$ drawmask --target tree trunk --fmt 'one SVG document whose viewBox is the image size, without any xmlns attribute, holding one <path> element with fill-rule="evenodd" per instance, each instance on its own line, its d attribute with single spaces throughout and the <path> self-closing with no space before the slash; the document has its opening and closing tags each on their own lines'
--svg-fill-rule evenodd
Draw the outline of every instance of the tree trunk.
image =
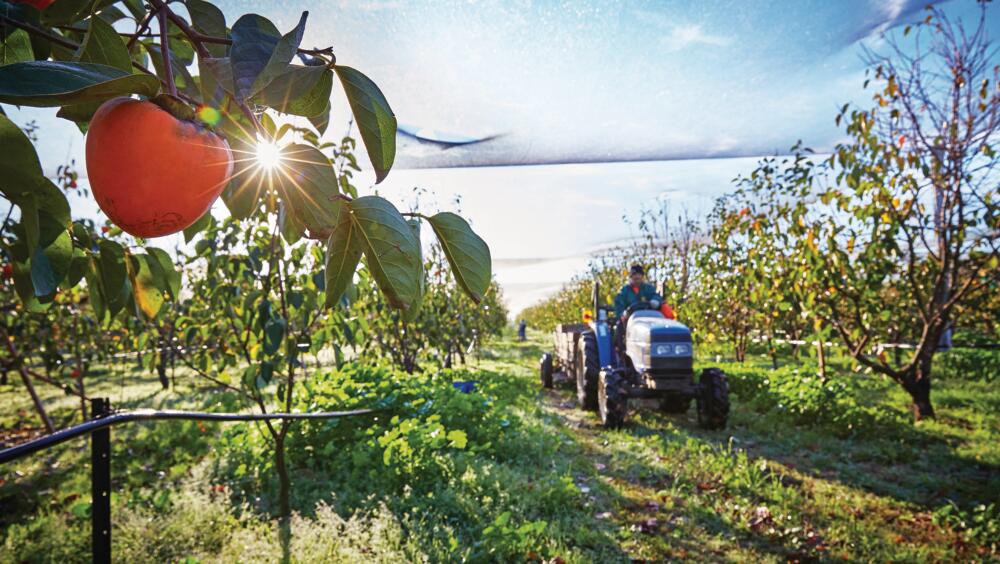
<svg viewBox="0 0 1000 564">
<path fill-rule="evenodd" d="M 912 399 L 911 409 L 916 421 L 935 418 L 935 414 L 930 396 L 931 390 L 931 384 L 929 375 L 912 382 L 902 385 L 910 395 Z"/>
<path fill-rule="evenodd" d="M 159 380 L 164 391 L 165 390 L 169 389 L 170 383 L 167 375 L 166 368 L 166 363 L 164 358 L 161 353 L 160 359 L 157 364 L 156 368 Z"/>
<path fill-rule="evenodd" d="M 817 341 L 817 348 L 819 371 L 819 375 L 822 381 L 827 381 L 826 367 L 825 348 L 823 339 L 821 334 L 820 337 Z"/>
<path fill-rule="evenodd" d="M 931 373 L 933 353 L 933 349 L 928 347 L 926 352 L 921 350 L 921 359 L 914 366 L 911 372 L 904 375 L 902 383 L 905 390 L 910 394 L 912 401 L 911 408 L 915 421 L 936 418 L 930 396 L 931 392 Z"/>
<path fill-rule="evenodd" d="M 777 352 L 773 337 L 769 334 L 767 342 L 768 349 L 772 362 L 772 368 L 775 370 L 779 369 L 777 357 Z"/>
<path fill-rule="evenodd" d="M 275 438 L 275 466 L 277 471 L 279 482 L 279 517 L 282 522 L 287 522 L 290 517 L 290 481 L 285 458 L 284 432 L 282 431 Z"/>
</svg>

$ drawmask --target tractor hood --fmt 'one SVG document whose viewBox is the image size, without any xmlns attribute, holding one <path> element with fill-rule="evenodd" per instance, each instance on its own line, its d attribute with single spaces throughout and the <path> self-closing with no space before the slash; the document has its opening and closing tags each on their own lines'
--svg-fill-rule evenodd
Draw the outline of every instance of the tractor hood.
<svg viewBox="0 0 1000 564">
<path fill-rule="evenodd" d="M 687 326 L 677 321 L 664 318 L 659 311 L 640 311 L 633 314 L 628 321 L 626 336 L 626 351 L 636 371 L 641 372 L 688 372 L 692 370 L 693 352 L 691 333 Z"/>
</svg>

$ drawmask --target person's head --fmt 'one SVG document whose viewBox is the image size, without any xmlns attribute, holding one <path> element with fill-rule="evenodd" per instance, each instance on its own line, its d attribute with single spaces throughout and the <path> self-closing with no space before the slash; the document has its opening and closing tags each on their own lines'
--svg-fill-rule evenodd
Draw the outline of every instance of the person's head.
<svg viewBox="0 0 1000 564">
<path fill-rule="evenodd" d="M 630 270 L 629 279 L 631 286 L 639 286 L 643 282 L 644 278 L 644 268 L 640 265 L 633 265 Z"/>
</svg>

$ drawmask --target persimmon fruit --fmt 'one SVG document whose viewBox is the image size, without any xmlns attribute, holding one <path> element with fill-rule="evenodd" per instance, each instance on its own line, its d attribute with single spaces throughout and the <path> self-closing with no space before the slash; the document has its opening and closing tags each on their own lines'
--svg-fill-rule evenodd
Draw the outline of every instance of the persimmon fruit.
<svg viewBox="0 0 1000 564">
<path fill-rule="evenodd" d="M 101 105 L 91 120 L 86 139 L 86 166 L 92 192 L 100 207 L 113 223 L 128 233 L 140 237 L 158 237 L 178 232 L 191 225 L 207 212 L 227 183 L 233 171 L 232 152 L 224 139 L 198 124 L 177 118 L 154 103 L 124 97 L 110 100 Z"/>
</svg>

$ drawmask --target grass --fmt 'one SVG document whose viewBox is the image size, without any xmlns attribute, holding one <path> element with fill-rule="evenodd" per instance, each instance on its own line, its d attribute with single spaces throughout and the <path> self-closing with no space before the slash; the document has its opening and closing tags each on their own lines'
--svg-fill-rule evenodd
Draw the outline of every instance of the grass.
<svg viewBox="0 0 1000 564">
<path fill-rule="evenodd" d="M 851 379 L 843 409 L 878 415 L 875 428 L 848 428 L 855 419 L 811 416 L 814 405 L 800 400 L 792 413 L 786 402 L 795 389 L 740 386 L 756 378 L 791 377 L 753 366 L 723 365 L 742 394 L 735 396 L 728 430 L 707 432 L 697 428 L 692 414 L 666 415 L 645 407 L 634 410 L 625 429 L 606 432 L 593 414 L 576 409 L 571 387 L 539 388 L 536 364 L 549 339 L 537 334 L 525 344 L 506 339 L 491 344 L 475 361 L 481 392 L 494 398 L 476 425 L 505 423 L 493 438 L 476 436 L 476 427 L 444 418 L 446 430 L 467 430 L 469 447 L 428 446 L 426 437 L 408 439 L 416 454 L 405 461 L 383 459 L 377 438 L 337 431 L 334 451 L 321 456 L 303 435 L 293 479 L 295 518 L 287 553 L 292 561 L 541 561 L 594 562 L 686 560 L 781 561 L 788 560 L 997 561 L 995 504 L 1000 504 L 1000 392 L 984 382 L 939 377 L 933 390 L 939 419 L 914 426 L 907 418 L 905 395 L 892 383 L 842 367 L 834 378 Z M 253 427 L 166 422 L 117 428 L 114 432 L 114 547 L 116 559 L 132 562 L 195 561 L 274 561 L 283 558 L 266 471 L 256 479 L 234 477 L 239 464 L 265 463 L 249 441 Z M 87 561 L 89 548 L 87 447 L 81 440 L 0 469 L 0 562 Z M 234 410 L 234 400 L 178 372 L 177 390 L 162 391 L 152 376 L 112 373 L 89 384 L 91 394 L 108 394 L 118 406 Z M 37 425 L 22 388 L 15 385 L 0 388 L 0 432 Z M 43 397 L 61 426 L 79 418 L 77 400 L 46 388 Z"/>
</svg>

